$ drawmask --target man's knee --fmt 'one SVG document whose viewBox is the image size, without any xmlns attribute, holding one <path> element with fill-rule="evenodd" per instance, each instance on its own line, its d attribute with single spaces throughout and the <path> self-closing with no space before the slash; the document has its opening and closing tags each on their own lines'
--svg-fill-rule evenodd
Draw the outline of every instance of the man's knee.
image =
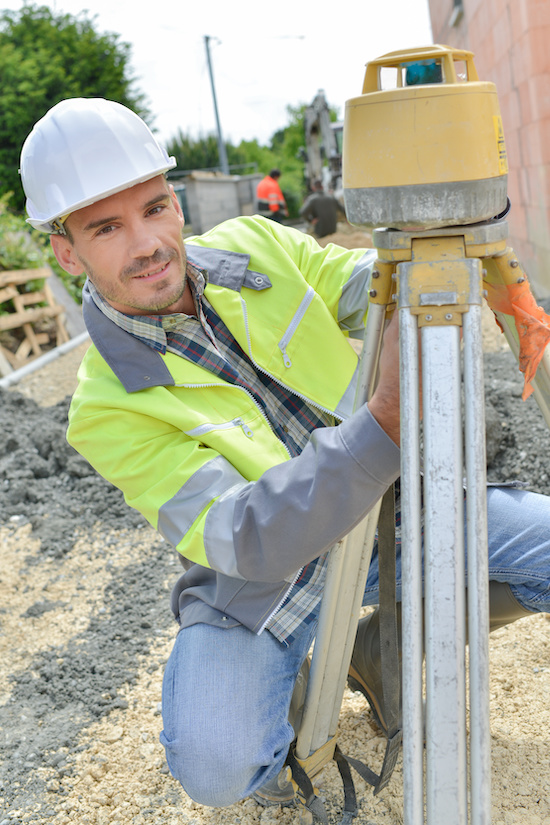
<svg viewBox="0 0 550 825">
<path fill-rule="evenodd" d="M 277 769 L 284 761 L 286 754 L 276 756 L 272 765 L 259 767 L 256 759 L 248 759 L 246 753 L 227 750 L 220 741 L 209 743 L 206 737 L 198 736 L 198 740 L 194 741 L 192 736 L 186 736 L 178 741 L 169 740 L 164 730 L 159 738 L 165 749 L 168 766 L 172 775 L 181 785 L 189 797 L 199 804 L 212 807 L 224 807 L 242 800 L 263 783 L 263 777 Z"/>
</svg>

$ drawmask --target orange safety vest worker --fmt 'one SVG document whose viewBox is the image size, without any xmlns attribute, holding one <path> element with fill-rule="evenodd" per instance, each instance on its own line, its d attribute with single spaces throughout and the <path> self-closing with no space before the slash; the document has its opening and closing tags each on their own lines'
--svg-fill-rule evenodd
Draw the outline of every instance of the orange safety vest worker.
<svg viewBox="0 0 550 825">
<path fill-rule="evenodd" d="M 285 199 L 278 183 L 278 179 L 280 176 L 280 171 L 274 169 L 259 182 L 257 188 L 257 208 L 259 214 L 277 220 L 284 216 L 288 216 L 288 212 Z"/>
</svg>

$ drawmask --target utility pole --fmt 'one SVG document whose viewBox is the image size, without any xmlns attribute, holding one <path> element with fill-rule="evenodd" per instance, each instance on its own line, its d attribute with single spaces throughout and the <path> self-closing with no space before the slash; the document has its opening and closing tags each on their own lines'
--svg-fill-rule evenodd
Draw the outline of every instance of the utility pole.
<svg viewBox="0 0 550 825">
<path fill-rule="evenodd" d="M 225 144 L 223 140 L 220 124 L 213 74 L 210 53 L 209 42 L 211 38 L 208 36 L 204 36 L 207 57 L 212 93 L 217 131 L 219 157 L 221 169 L 224 174 L 229 175 L 229 168 Z"/>
</svg>

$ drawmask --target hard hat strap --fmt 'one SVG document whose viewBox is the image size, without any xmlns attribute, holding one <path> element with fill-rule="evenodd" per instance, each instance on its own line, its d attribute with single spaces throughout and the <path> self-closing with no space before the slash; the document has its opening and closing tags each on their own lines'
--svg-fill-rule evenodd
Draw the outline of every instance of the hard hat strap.
<svg viewBox="0 0 550 825">
<path fill-rule="evenodd" d="M 54 234 L 67 235 L 66 228 L 65 230 L 64 224 L 70 213 L 69 213 L 51 221 L 51 223 L 56 233 Z"/>
</svg>

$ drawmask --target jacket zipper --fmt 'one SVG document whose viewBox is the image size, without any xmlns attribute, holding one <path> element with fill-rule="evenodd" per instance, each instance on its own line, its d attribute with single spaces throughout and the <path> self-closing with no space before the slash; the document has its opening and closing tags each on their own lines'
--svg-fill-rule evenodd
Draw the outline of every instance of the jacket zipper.
<svg viewBox="0 0 550 825">
<path fill-rule="evenodd" d="M 191 437 L 197 436 L 218 429 L 228 429 L 234 426 L 240 426 L 247 437 L 253 438 L 254 434 L 253 430 L 246 424 L 242 418 L 238 417 L 224 424 L 205 424 L 183 432 Z M 217 383 L 193 384 L 183 383 L 181 384 L 175 384 L 176 387 L 184 387 L 190 389 L 222 387 L 231 387 L 238 391 L 244 392 L 254 405 L 273 434 L 277 437 L 269 420 L 250 392 L 238 385 Z M 290 452 L 285 444 L 278 439 L 290 457 L 292 457 Z M 273 376 L 269 376 L 277 383 L 279 383 Z M 265 375 L 271 375 L 265 371 L 261 370 Z"/>
<path fill-rule="evenodd" d="M 254 434 L 252 430 L 241 417 L 237 417 L 231 421 L 221 424 L 204 424 L 190 430 L 184 431 L 186 435 L 193 437 L 202 435 L 215 430 L 231 429 L 235 427 L 240 427 L 248 438 L 252 438 Z"/>
<path fill-rule="evenodd" d="M 303 565 L 297 572 L 293 578 L 283 596 L 279 601 L 276 607 L 271 611 L 269 615 L 262 624 L 258 633 L 259 636 L 264 630 L 271 619 L 275 616 L 282 605 L 288 596 L 298 579 L 302 572 L 304 568 Z"/>
<path fill-rule="evenodd" d="M 300 393 L 295 389 L 290 387 L 263 368 L 256 362 L 252 355 L 251 348 L 251 341 L 249 329 L 246 303 L 241 299 L 248 345 L 248 354 L 252 362 L 258 371 L 266 375 L 272 380 L 287 391 L 291 392 L 301 399 L 315 408 L 333 416 L 336 420 L 343 421 L 344 419 L 333 410 L 325 407 L 313 401 L 308 397 Z"/>
<path fill-rule="evenodd" d="M 304 297 L 301 302 L 286 331 L 278 345 L 282 353 L 284 365 L 288 368 L 292 367 L 292 362 L 286 350 L 287 347 L 300 324 L 314 296 L 314 292 L 313 287 L 309 286 Z M 247 334 L 248 332 L 248 324 L 247 326 Z"/>
</svg>

